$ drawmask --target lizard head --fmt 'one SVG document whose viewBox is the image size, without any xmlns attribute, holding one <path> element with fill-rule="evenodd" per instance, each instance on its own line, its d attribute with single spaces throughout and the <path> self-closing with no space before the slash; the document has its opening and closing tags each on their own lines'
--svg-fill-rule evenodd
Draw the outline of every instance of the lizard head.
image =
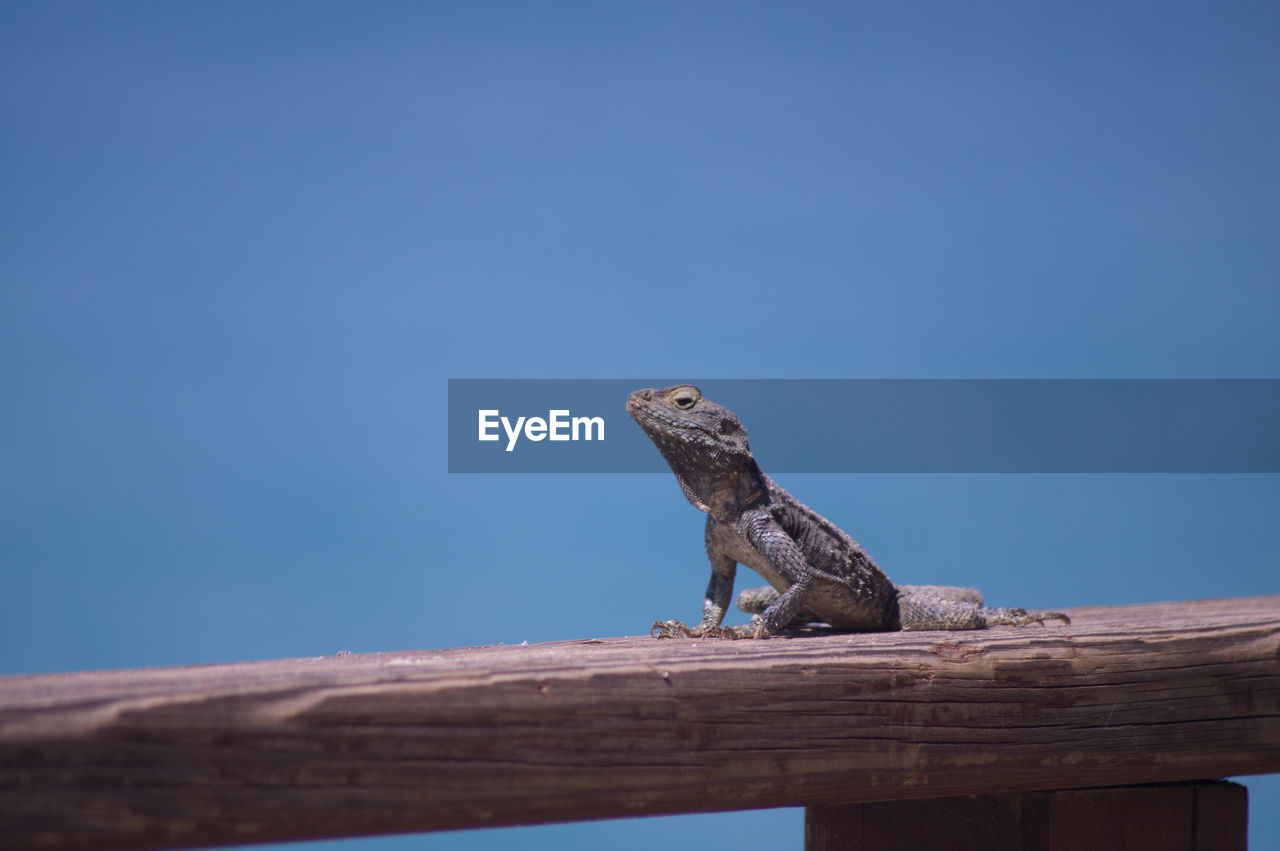
<svg viewBox="0 0 1280 851">
<path fill-rule="evenodd" d="M 733 412 L 707 399 L 693 385 L 677 385 L 668 388 L 637 390 L 629 395 L 626 405 L 628 413 L 644 430 L 668 462 L 688 500 L 700 510 L 709 511 L 715 495 L 739 480 L 753 488 L 760 475 L 750 450 L 745 429 Z"/>
</svg>

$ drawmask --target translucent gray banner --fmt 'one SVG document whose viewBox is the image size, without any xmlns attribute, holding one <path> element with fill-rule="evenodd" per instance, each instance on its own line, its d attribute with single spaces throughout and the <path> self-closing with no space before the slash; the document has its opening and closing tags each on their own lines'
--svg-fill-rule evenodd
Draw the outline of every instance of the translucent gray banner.
<svg viewBox="0 0 1280 851">
<path fill-rule="evenodd" d="M 546 380 L 455 379 L 448 381 L 448 471 L 463 473 L 520 472 L 622 473 L 666 471 L 665 461 L 623 408 L 631 390 L 685 383 L 697 385 L 706 397 L 734 411 L 746 427 L 754 455 L 767 472 L 882 473 L 1280 473 L 1280 380 L 1224 379 L 1129 380 L 789 380 L 598 379 Z"/>
</svg>

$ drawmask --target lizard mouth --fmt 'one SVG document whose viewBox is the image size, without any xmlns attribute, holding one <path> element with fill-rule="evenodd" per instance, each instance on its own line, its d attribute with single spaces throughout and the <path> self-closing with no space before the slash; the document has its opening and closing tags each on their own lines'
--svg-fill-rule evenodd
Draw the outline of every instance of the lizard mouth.
<svg viewBox="0 0 1280 851">
<path fill-rule="evenodd" d="M 645 432 L 653 440 L 661 446 L 676 440 L 684 441 L 684 430 L 664 409 L 656 397 L 661 391 L 651 388 L 634 391 L 627 397 L 626 408 L 629 415 Z"/>
<path fill-rule="evenodd" d="M 654 391 L 653 389 L 642 389 L 630 393 L 626 401 L 626 410 L 631 417 L 638 420 L 637 414 L 642 414 L 647 412 L 652 403 Z"/>
</svg>

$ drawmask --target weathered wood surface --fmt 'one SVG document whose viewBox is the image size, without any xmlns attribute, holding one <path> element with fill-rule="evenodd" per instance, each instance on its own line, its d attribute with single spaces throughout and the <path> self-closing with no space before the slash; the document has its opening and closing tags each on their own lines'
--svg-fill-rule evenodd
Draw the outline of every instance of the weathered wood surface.
<svg viewBox="0 0 1280 851">
<path fill-rule="evenodd" d="M 806 811 L 806 851 L 916 851 L 920 849 L 945 849 L 949 851 L 1172 851 L 1247 851 L 1247 789 L 1237 784 L 1215 780 L 1191 783 L 972 796 L 811 807 Z"/>
<path fill-rule="evenodd" d="M 196 846 L 624 816 L 1150 783 L 1280 771 L 1280 596 L 1073 610 L 1074 625 L 948 633 L 835 634 L 752 641 L 658 641 L 646 637 L 322 658 L 198 667 L 0 678 L 0 846 L 110 849 Z"/>
</svg>

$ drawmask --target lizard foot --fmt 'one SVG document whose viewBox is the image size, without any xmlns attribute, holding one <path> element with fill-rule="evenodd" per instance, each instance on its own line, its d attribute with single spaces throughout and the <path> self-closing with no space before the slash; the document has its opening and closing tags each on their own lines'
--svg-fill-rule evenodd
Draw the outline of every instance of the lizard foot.
<svg viewBox="0 0 1280 851">
<path fill-rule="evenodd" d="M 721 631 L 720 627 L 702 626 L 690 627 L 681 621 L 673 620 L 655 621 L 651 628 L 650 635 L 655 638 L 681 638 L 720 637 Z"/>
<path fill-rule="evenodd" d="M 1011 609 L 999 609 L 993 610 L 999 613 L 995 618 L 988 618 L 988 625 L 1005 625 L 1020 626 L 1034 623 L 1043 626 L 1046 619 L 1056 619 L 1067 625 L 1071 623 L 1070 617 L 1062 613 L 1049 611 L 1039 612 L 1028 612 L 1020 607 Z"/>
<path fill-rule="evenodd" d="M 758 620 L 753 620 L 746 625 L 738 627 L 724 627 L 722 630 L 722 637 L 726 639 L 760 639 L 769 637 L 769 633 L 764 629 L 762 623 Z"/>
</svg>

